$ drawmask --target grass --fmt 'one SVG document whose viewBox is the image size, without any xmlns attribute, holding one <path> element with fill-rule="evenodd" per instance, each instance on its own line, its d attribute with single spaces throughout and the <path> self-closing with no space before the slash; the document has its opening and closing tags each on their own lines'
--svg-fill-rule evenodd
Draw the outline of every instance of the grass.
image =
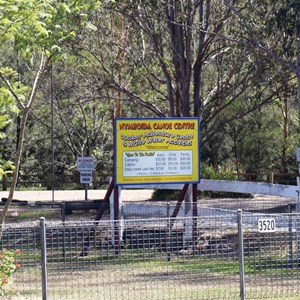
<svg viewBox="0 0 300 300">
<path fill-rule="evenodd" d="M 76 183 L 67 183 L 63 185 L 55 187 L 54 190 L 84 190 L 85 188 L 82 184 Z M 51 190 L 45 186 L 17 186 L 16 191 L 38 191 Z"/>
<path fill-rule="evenodd" d="M 48 207 L 26 207 L 15 205 L 11 205 L 10 210 L 15 210 L 18 212 L 18 216 L 6 216 L 6 223 L 11 223 L 32 222 L 39 221 L 39 217 L 45 217 L 47 221 L 61 221 L 61 209 L 57 207 L 52 207 L 54 208 Z M 96 212 L 95 210 L 91 210 L 87 212 L 75 211 L 71 214 L 66 216 L 66 221 L 79 220 L 92 220 L 95 218 Z"/>
<path fill-rule="evenodd" d="M 56 209 L 51 209 L 40 211 L 42 210 L 34 209 L 36 210 L 31 209 L 26 211 L 19 208 L 15 208 L 18 212 L 18 216 L 17 217 L 13 216 L 7 216 L 6 219 L 6 223 L 9 224 L 25 222 L 39 222 L 40 217 L 45 217 L 47 221 L 48 220 L 55 221 L 60 221 L 61 219 L 60 210 Z M 14 209 L 14 207 L 11 208 Z"/>
<path fill-rule="evenodd" d="M 17 191 L 43 191 L 48 189 L 44 186 L 31 186 L 25 187 L 27 186 L 22 186 L 18 187 L 17 185 L 16 190 Z"/>
<path fill-rule="evenodd" d="M 51 252 L 51 257 L 48 257 L 48 276 L 49 298 L 62 299 L 79 299 L 84 293 L 84 299 L 103 299 L 107 300 L 132 299 L 150 299 L 154 300 L 169 299 L 239 299 L 239 265 L 235 258 L 222 260 L 217 258 L 208 259 L 204 256 L 185 257 L 172 255 L 172 261 L 167 261 L 165 253 L 156 251 L 152 249 L 142 250 L 124 250 L 118 257 L 111 251 L 104 252 L 92 251 L 88 257 L 78 257 L 74 249 L 66 253 L 68 257 L 62 258 L 60 250 Z M 245 262 L 246 272 L 246 285 L 247 299 L 281 299 L 300 300 L 300 296 L 294 296 L 295 293 L 299 293 L 299 271 L 295 268 L 293 276 L 288 277 L 286 271 L 291 272 L 291 270 L 277 270 L 270 266 L 262 269 L 256 268 L 252 262 Z M 37 295 L 41 290 L 41 271 L 39 265 L 25 265 L 23 270 L 24 274 L 20 277 L 18 291 L 28 299 L 40 299 Z M 40 256 L 39 252 L 32 253 L 27 251 L 22 253 L 22 259 L 39 262 Z M 266 282 L 271 275 L 272 285 Z M 26 284 L 24 294 L 23 293 L 24 284 Z"/>
<path fill-rule="evenodd" d="M 91 241 L 92 248 L 90 249 L 89 256 L 83 257 L 79 256 L 81 248 L 81 241 L 80 236 L 70 239 L 66 234 L 65 258 L 62 254 L 62 241 L 60 232 L 53 231 L 47 242 L 48 252 L 48 277 L 49 297 L 55 299 L 97 299 L 114 300 L 126 299 L 135 300 L 192 299 L 239 299 L 239 263 L 236 253 L 222 254 L 181 255 L 172 253 L 170 262 L 168 261 L 166 252 L 160 252 L 152 248 L 132 249 L 124 244 L 120 255 L 115 255 L 112 247 L 105 249 L 100 247 L 99 240 Z M 281 299 L 300 300 L 300 291 L 299 286 L 300 276 L 298 266 L 290 270 L 288 263 L 288 257 L 280 256 L 283 252 L 268 252 L 262 251 L 245 257 L 246 287 L 247 299 Z M 28 236 L 13 236 L 8 244 L 22 249 L 21 262 L 23 266 L 17 277 L 15 294 L 19 293 L 21 297 L 15 299 L 41 299 L 41 256 L 39 242 Z M 60 215 L 58 211 L 44 210 L 33 212 L 45 216 L 48 220 Z M 21 220 L 29 220 L 32 215 L 31 211 L 20 212 Z"/>
<path fill-rule="evenodd" d="M 74 269 L 73 268 L 80 270 L 100 268 L 103 269 L 108 269 L 112 266 L 120 269 L 129 267 L 136 270 L 156 270 L 156 272 L 161 272 L 165 269 L 181 274 L 208 275 L 212 278 L 219 278 L 229 276 L 239 276 L 239 262 L 235 259 L 208 259 L 203 256 L 194 257 L 190 258 L 186 257 L 172 255 L 172 260 L 168 261 L 164 252 L 159 252 L 149 249 L 146 251 L 143 250 L 121 251 L 121 255 L 114 255 L 113 250 L 102 252 L 100 256 L 98 251 L 87 256 L 83 257 L 79 256 L 81 248 L 77 247 L 71 249 L 66 247 L 66 253 L 63 257 L 63 249 L 57 245 L 55 250 L 48 253 L 48 265 L 54 272 L 56 268 Z M 245 273 L 249 276 L 271 276 L 293 279 L 299 279 L 299 272 L 297 268 L 293 269 L 289 268 L 276 268 L 272 265 L 266 264 L 263 268 L 246 261 L 245 264 Z M 25 262 L 27 260 L 40 261 L 40 252 L 22 252 L 22 258 Z"/>
</svg>

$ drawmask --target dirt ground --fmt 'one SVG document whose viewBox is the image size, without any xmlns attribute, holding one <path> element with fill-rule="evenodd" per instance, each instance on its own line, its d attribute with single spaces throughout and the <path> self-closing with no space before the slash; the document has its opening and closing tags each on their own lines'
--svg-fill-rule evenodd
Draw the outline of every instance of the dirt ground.
<svg viewBox="0 0 300 300">
<path fill-rule="evenodd" d="M 65 191 L 59 190 L 52 192 L 51 190 L 47 191 L 15 191 L 13 199 L 31 202 L 40 201 L 44 201 L 46 202 L 54 200 L 55 201 L 64 201 L 85 200 L 85 190 L 69 190 Z M 152 189 L 144 189 L 142 190 L 122 190 L 121 195 L 121 201 L 141 201 L 150 199 L 153 191 Z M 104 199 L 106 192 L 106 190 L 87 190 L 87 200 L 95 200 Z M 8 197 L 9 191 L 0 191 L 0 199 Z"/>
<path fill-rule="evenodd" d="M 251 198 L 238 198 L 198 199 L 198 204 L 206 207 L 210 207 L 228 209 L 241 209 L 245 211 L 260 211 L 265 210 L 266 213 L 274 213 L 278 212 L 282 213 L 284 212 L 295 211 L 296 198 L 290 198 L 265 195 L 255 195 Z M 13 199 L 18 200 L 31 202 L 42 201 L 48 202 L 55 201 L 59 202 L 64 201 L 74 201 L 86 200 L 85 190 L 69 190 L 65 191 L 59 190 L 53 192 L 50 190 L 48 191 L 15 191 Z M 154 189 L 124 189 L 121 193 L 121 200 L 124 202 L 137 202 L 150 200 Z M 107 190 L 87 190 L 87 200 L 95 200 L 104 199 Z M 0 200 L 8 197 L 8 191 L 0 191 Z M 170 202 L 176 202 L 175 200 Z"/>
</svg>

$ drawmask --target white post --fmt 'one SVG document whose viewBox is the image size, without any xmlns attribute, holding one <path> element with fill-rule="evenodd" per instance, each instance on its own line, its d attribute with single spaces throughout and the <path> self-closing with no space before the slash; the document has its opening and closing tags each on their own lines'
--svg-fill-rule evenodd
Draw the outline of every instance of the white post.
<svg viewBox="0 0 300 300">
<path fill-rule="evenodd" d="M 244 256 L 244 246 L 243 241 L 244 243 L 243 234 L 243 227 L 242 210 L 240 209 L 239 208 L 237 212 L 238 230 L 238 249 L 240 272 L 240 298 L 241 300 L 245 300 L 245 275 Z"/>
<path fill-rule="evenodd" d="M 46 230 L 45 219 L 46 218 L 42 217 L 40 219 L 40 225 L 41 245 L 41 256 L 42 260 L 41 264 L 42 268 L 42 298 L 43 300 L 47 300 L 48 298 L 48 279 L 47 274 L 48 276 L 47 263 L 47 255 L 46 236 Z"/>
<path fill-rule="evenodd" d="M 193 222 L 192 218 L 193 214 L 192 215 L 193 210 L 192 209 L 192 185 L 189 185 L 185 196 L 185 219 L 184 238 L 184 247 L 189 246 L 193 238 Z"/>
<path fill-rule="evenodd" d="M 121 188 L 122 187 L 118 186 L 118 190 L 119 202 L 118 200 L 119 205 L 118 207 L 119 211 L 118 215 L 119 215 L 120 234 L 120 240 L 122 240 L 123 233 L 124 229 L 124 222 L 122 205 L 121 194 Z M 110 198 L 109 197 L 110 207 L 110 219 L 112 234 L 112 244 L 115 245 L 114 228 L 114 192 L 112 192 Z"/>
</svg>

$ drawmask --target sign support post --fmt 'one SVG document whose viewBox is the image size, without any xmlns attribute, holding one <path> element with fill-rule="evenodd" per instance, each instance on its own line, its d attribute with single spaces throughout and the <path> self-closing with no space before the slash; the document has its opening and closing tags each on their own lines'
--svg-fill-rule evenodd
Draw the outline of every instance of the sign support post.
<svg viewBox="0 0 300 300">
<path fill-rule="evenodd" d="M 88 199 L 88 185 L 89 184 L 85 183 L 85 201 L 89 200 Z"/>
</svg>

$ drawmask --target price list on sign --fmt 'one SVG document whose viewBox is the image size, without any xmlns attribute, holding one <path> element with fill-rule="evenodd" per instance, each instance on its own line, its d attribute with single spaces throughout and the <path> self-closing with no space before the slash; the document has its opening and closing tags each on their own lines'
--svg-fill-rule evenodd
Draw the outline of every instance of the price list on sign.
<svg viewBox="0 0 300 300">
<path fill-rule="evenodd" d="M 187 175 L 192 175 L 192 168 L 193 158 L 191 149 L 185 151 L 157 151 L 149 152 L 145 151 L 127 152 L 124 153 L 123 162 L 123 176 L 144 176 Z"/>
</svg>

